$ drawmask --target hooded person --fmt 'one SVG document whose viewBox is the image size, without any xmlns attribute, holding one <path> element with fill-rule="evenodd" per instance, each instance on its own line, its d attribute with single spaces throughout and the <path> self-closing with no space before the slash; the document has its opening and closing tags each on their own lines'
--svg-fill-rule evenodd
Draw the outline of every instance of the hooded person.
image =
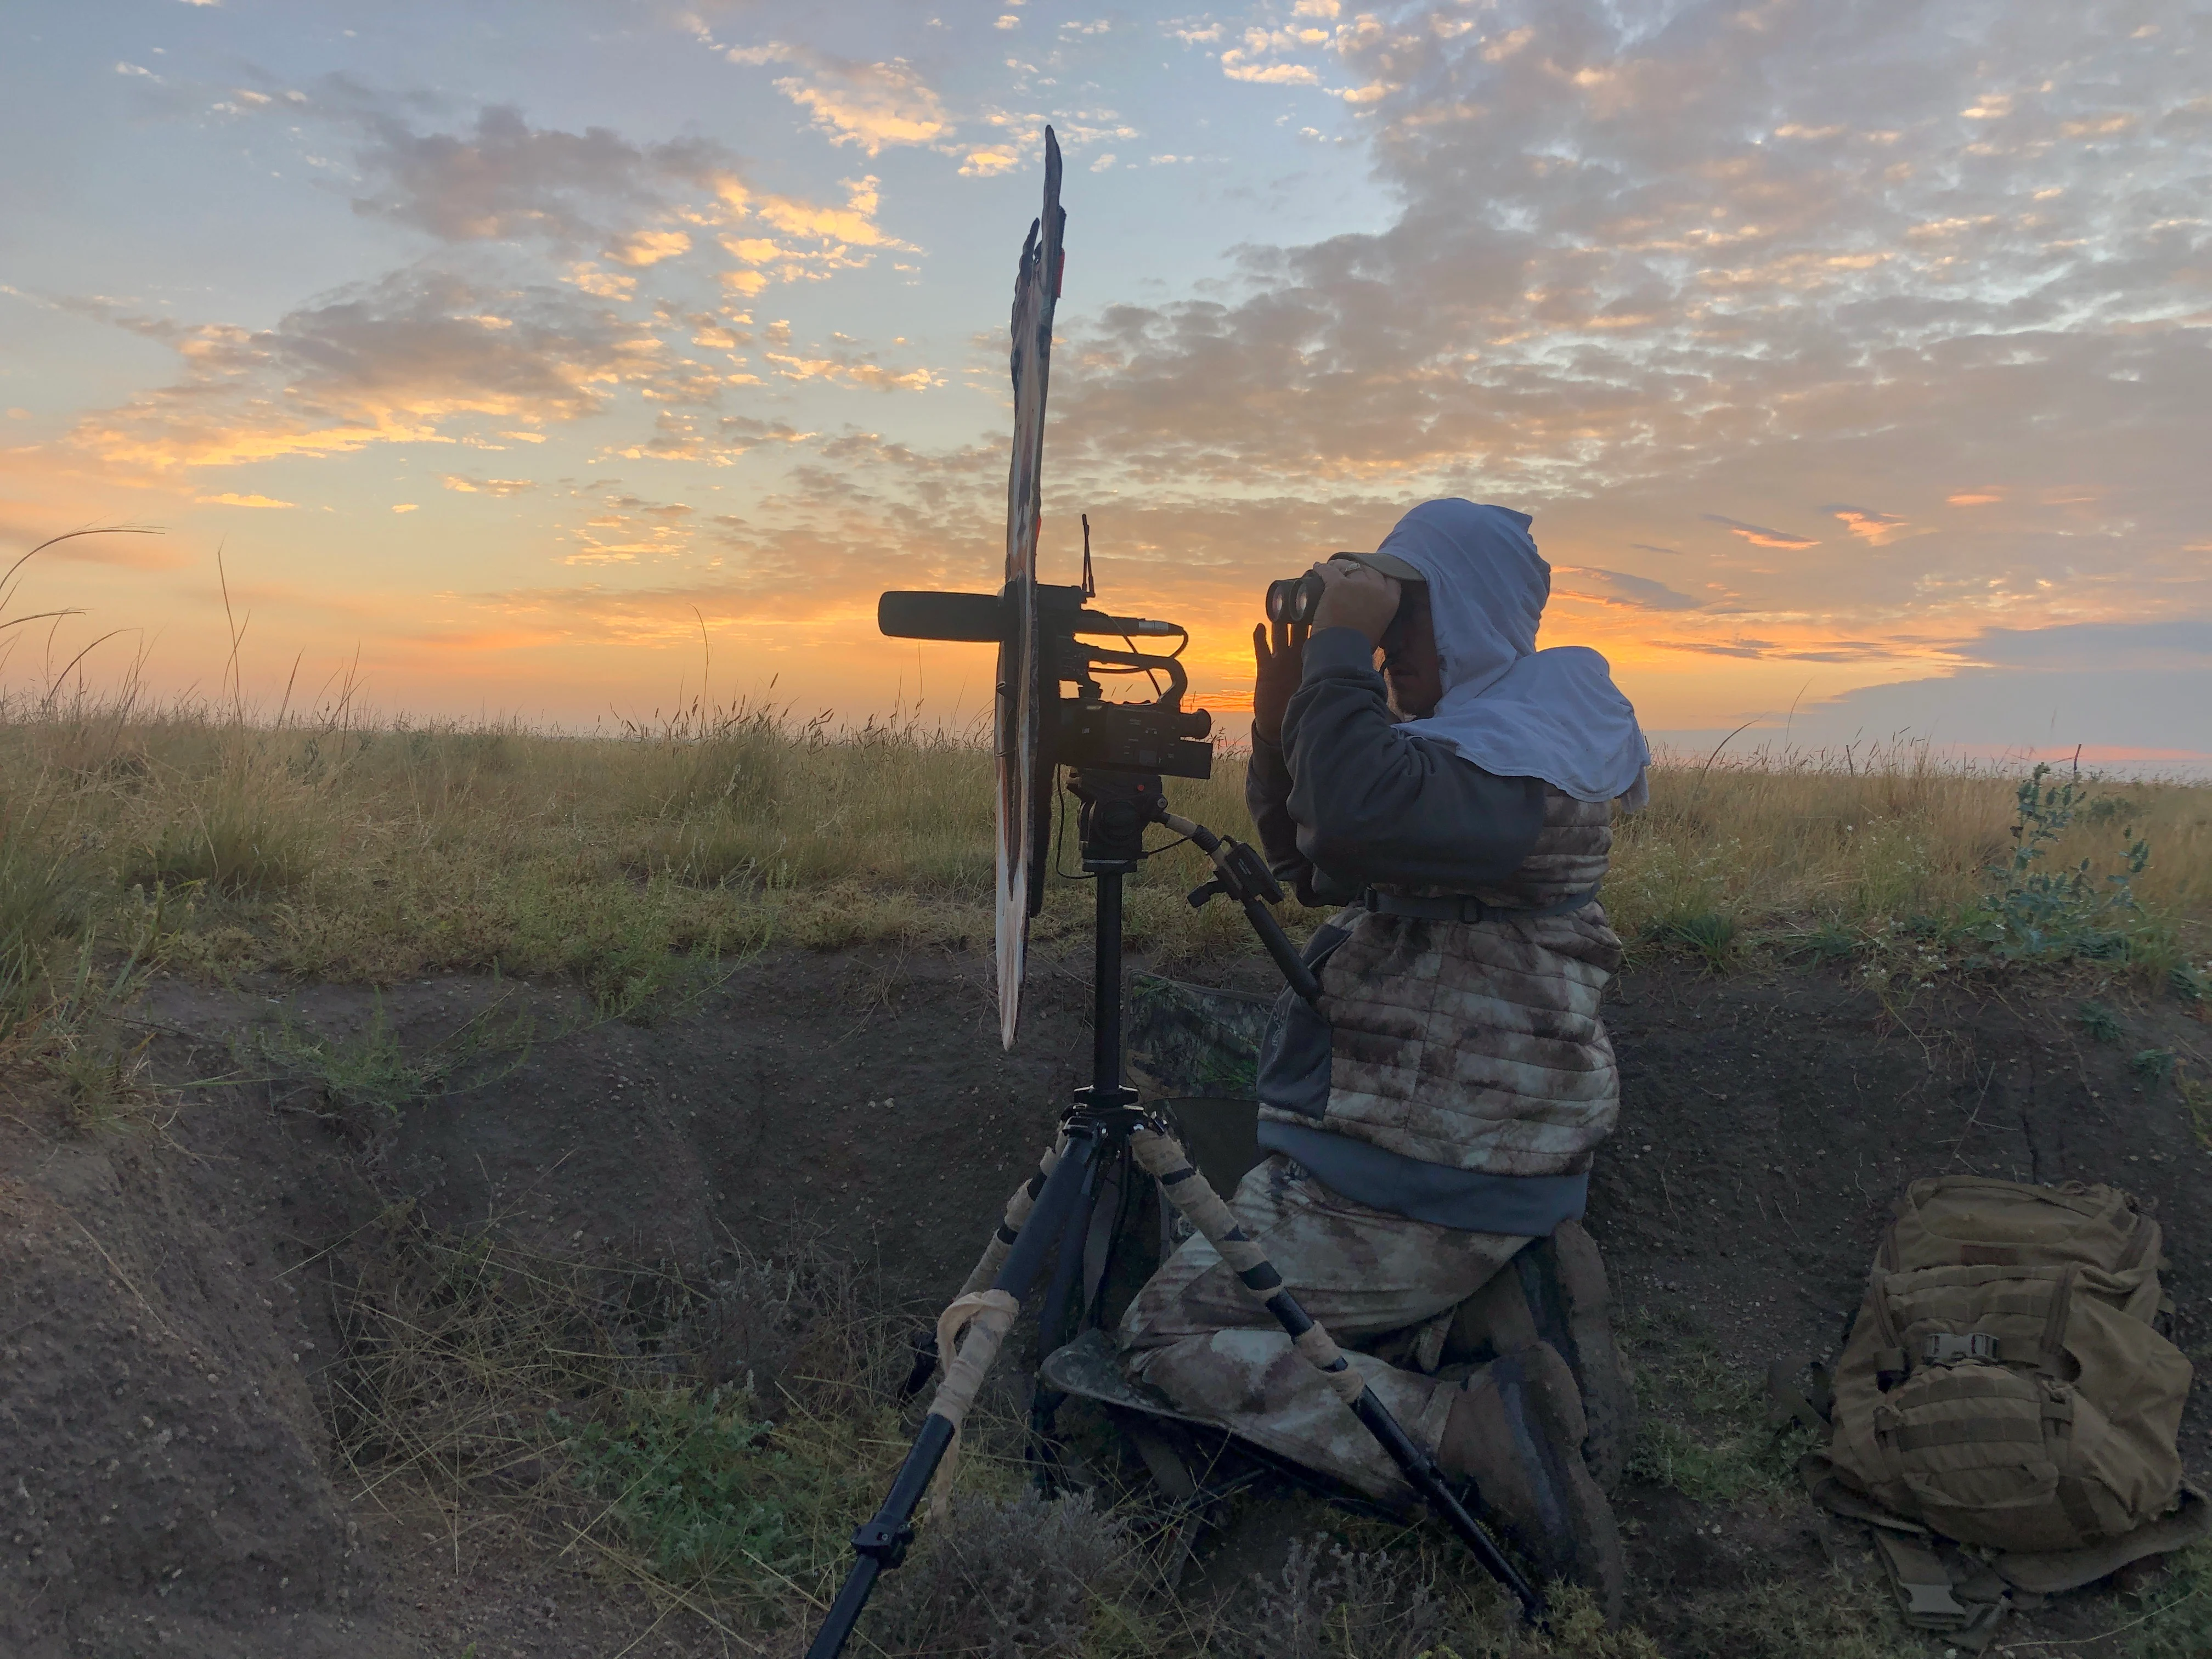
<svg viewBox="0 0 2212 1659">
<path fill-rule="evenodd" d="M 1325 586 L 1310 630 L 1261 625 L 1248 799 L 1272 869 L 1306 904 L 1343 904 L 1307 948 L 1322 991 L 1317 1009 L 1283 993 L 1263 1042 L 1258 1081 L 1261 1162 L 1241 1182 L 1231 1206 L 1301 1302 L 1342 1343 L 1392 1414 L 1480 1494 L 1543 1572 L 1583 1581 L 1617 1606 L 1623 1564 L 1605 1492 L 1624 1459 L 1631 1404 L 1607 1326 L 1603 1271 L 1581 1225 L 1592 1156 L 1619 1116 L 1619 1075 L 1598 1006 L 1622 951 L 1598 901 L 1615 807 L 1641 805 L 1650 750 L 1602 656 L 1584 647 L 1535 648 L 1551 576 L 1520 512 L 1449 499 L 1408 512 L 1376 550 L 1315 567 Z M 1184 1411 L 1389 1502 L 1407 1490 L 1347 1408 L 1315 1379 L 1204 1238 L 1192 1238 L 1164 1265 L 1127 1308 L 1118 1337 L 1126 1370 Z"/>
</svg>

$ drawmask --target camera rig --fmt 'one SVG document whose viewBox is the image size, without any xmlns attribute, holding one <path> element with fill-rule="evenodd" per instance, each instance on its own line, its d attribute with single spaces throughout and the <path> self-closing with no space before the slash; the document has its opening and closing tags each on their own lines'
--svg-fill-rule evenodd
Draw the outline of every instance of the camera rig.
<svg viewBox="0 0 2212 1659">
<path fill-rule="evenodd" d="M 1079 586 L 1035 585 L 1041 681 L 1048 687 L 1073 683 L 1077 692 L 1055 698 L 1039 754 L 1040 771 L 1060 766 L 1141 772 L 1195 779 L 1210 777 L 1212 758 L 1211 714 L 1204 710 L 1183 708 L 1188 677 L 1175 653 L 1159 653 L 1137 649 L 1136 639 L 1171 635 L 1188 641 L 1187 630 L 1172 623 L 1111 615 L 1086 606 L 1096 588 L 1088 581 Z M 937 641 L 1005 643 L 1018 630 L 1018 595 L 1012 584 L 999 595 L 930 591 L 886 591 L 878 600 L 878 627 L 885 635 Z M 1164 675 L 1166 684 L 1150 702 L 1106 702 L 1100 675 L 1129 676 Z M 1125 641 L 1121 649 L 1090 643 L 1082 635 L 1113 635 Z"/>
</svg>

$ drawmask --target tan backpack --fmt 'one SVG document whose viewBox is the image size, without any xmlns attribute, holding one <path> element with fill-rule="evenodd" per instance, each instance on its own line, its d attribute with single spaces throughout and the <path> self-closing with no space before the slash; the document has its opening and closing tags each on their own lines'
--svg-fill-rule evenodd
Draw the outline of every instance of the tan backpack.
<svg viewBox="0 0 2212 1659">
<path fill-rule="evenodd" d="M 1919 1180 L 1910 1187 L 1875 1256 L 1865 1300 L 1836 1370 L 1828 1462 L 1844 1482 L 1887 1510 L 1953 1540 L 2014 1553 L 2075 1552 L 2119 1538 L 2166 1515 L 2181 1494 L 2177 1431 L 2192 1370 L 2188 1360 L 2152 1324 L 2161 1308 L 2160 1229 L 2123 1190 L 2075 1182 L 2056 1188 L 1962 1176 Z"/>
</svg>

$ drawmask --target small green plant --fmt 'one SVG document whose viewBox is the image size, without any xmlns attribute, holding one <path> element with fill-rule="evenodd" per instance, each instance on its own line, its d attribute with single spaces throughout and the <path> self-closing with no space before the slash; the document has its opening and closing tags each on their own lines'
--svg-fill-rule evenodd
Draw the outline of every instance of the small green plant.
<svg viewBox="0 0 2212 1659">
<path fill-rule="evenodd" d="M 510 1073 L 528 1059 L 535 1029 L 526 1016 L 502 1023 L 498 1018 L 499 1003 L 482 1011 L 447 1037 L 411 1054 L 389 1024 L 381 1000 L 376 1001 L 368 1029 L 353 1037 L 315 1036 L 286 1018 L 250 1036 L 246 1047 L 264 1068 L 271 1087 L 319 1097 L 327 1109 L 339 1113 L 362 1108 L 379 1116 L 396 1116 L 404 1107 L 454 1087 L 467 1075 L 467 1086 L 477 1086 Z"/>
<path fill-rule="evenodd" d="M 1358 1553 L 1317 1535 L 1292 1541 L 1281 1572 L 1272 1578 L 1254 1576 L 1255 1607 L 1227 1652 L 1243 1659 L 1425 1659 L 1447 1626 L 1448 1611 L 1414 1560 L 1386 1550 Z"/>
<path fill-rule="evenodd" d="M 443 1079 L 447 1068 L 436 1055 L 420 1060 L 410 1058 L 389 1025 L 380 999 L 375 1005 L 368 1030 L 356 1037 L 321 1036 L 307 1032 L 287 1018 L 253 1039 L 260 1056 L 276 1075 L 270 1080 L 319 1094 L 333 1110 L 364 1106 L 380 1114 L 396 1115 L 404 1107 L 426 1096 Z"/>
<path fill-rule="evenodd" d="M 2123 1028 L 2117 1016 L 2109 1007 L 2094 1001 L 2087 1001 L 2081 1005 L 2077 1017 L 2086 1034 L 2094 1040 L 2101 1043 L 2118 1043 L 2123 1036 Z"/>
<path fill-rule="evenodd" d="M 2202 1543 L 2165 1558 L 2169 1569 L 2165 1577 L 2145 1590 L 2137 1598 L 2142 1609 L 2129 1650 L 2131 1659 L 2197 1659 L 2212 1650 L 2212 1548 Z"/>
<path fill-rule="evenodd" d="M 97 1134 L 111 1131 L 155 1097 L 147 1079 L 149 1036 L 131 1046 L 112 1033 L 95 1036 L 81 1025 L 62 1030 L 45 1063 L 49 1073 L 64 1085 L 63 1109 L 71 1126 L 82 1134 Z"/>
<path fill-rule="evenodd" d="M 2118 814 L 2093 811 L 2092 785 L 2075 775 L 2057 785 L 2045 782 L 2054 769 L 2040 763 L 2016 790 L 2010 860 L 1987 871 L 1995 885 L 1985 892 L 1969 930 L 2001 961 L 2048 960 L 2070 957 L 2114 958 L 2127 955 L 2130 940 L 2147 928 L 2132 884 L 2148 865 L 2150 845 L 2130 824 L 2121 830 L 2120 868 L 2096 879 L 2089 856 L 2062 870 L 2045 868 L 2043 861 L 2081 816 L 2094 823 L 2112 821 Z"/>
<path fill-rule="evenodd" d="M 1723 912 L 1711 911 L 1678 915 L 1659 923 L 1653 930 L 1654 938 L 1679 947 L 1702 960 L 1713 971 L 1723 971 L 1733 963 L 1741 945 L 1740 926 L 1735 916 Z"/>
<path fill-rule="evenodd" d="M 185 811 L 164 812 L 125 853 L 119 876 L 123 884 L 184 886 L 196 883 L 231 896 L 284 893 L 305 884 L 323 863 L 327 849 L 314 794 L 279 766 L 250 752 L 227 756 Z"/>
<path fill-rule="evenodd" d="M 2169 994 L 2179 1000 L 2193 1005 L 2205 1000 L 2208 990 L 2206 975 L 2189 962 L 2178 962 L 2169 969 L 2166 984 Z"/>
<path fill-rule="evenodd" d="M 1810 1443 L 1807 1432 L 1793 1424 L 1778 1431 L 1772 1426 L 1763 1392 L 1751 1373 L 1724 1358 L 1709 1340 L 1664 1330 L 1654 1323 L 1623 1322 L 1619 1328 L 1630 1340 L 1635 1362 L 1639 1421 L 1638 1441 L 1628 1466 L 1632 1474 L 1701 1502 L 1732 1502 L 1751 1494 L 1778 1492 L 1790 1485 L 1796 1458 Z"/>
<path fill-rule="evenodd" d="M 2192 1130 L 2201 1145 L 2212 1149 L 2212 1084 L 2197 1078 L 2186 1067 L 2177 1061 L 2172 1073 L 2172 1082 L 2189 1116 Z"/>
<path fill-rule="evenodd" d="M 1831 963 L 1846 960 L 1856 952 L 1862 942 L 1859 935 L 1836 921 L 1826 921 L 1802 938 L 1797 948 L 1818 963 Z"/>
<path fill-rule="evenodd" d="M 2154 1087 L 2164 1085 L 2175 1074 L 2176 1057 L 2171 1049 L 2147 1048 L 2138 1051 L 2130 1060 L 2130 1070 L 2147 1085 Z"/>
<path fill-rule="evenodd" d="M 552 1413 L 548 1420 L 574 1462 L 574 1479 L 586 1493 L 610 1501 L 624 1532 L 659 1574 L 680 1584 L 726 1577 L 760 1583 L 789 1573 L 806 1553 L 809 1541 L 796 1536 L 777 1493 L 788 1459 L 774 1443 L 774 1425 L 755 1415 L 750 1395 L 743 1389 L 625 1389 L 618 1422 L 575 1425 Z"/>
</svg>

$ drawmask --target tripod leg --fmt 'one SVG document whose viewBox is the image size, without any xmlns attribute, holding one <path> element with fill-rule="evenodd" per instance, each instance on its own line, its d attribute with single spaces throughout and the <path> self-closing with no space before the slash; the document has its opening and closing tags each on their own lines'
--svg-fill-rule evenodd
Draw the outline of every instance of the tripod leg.
<svg viewBox="0 0 2212 1659">
<path fill-rule="evenodd" d="M 1067 1147 L 1067 1138 L 1064 1135 L 1042 1156 L 1036 1173 L 1007 1200 L 1001 1224 L 995 1230 L 983 1255 L 962 1287 L 960 1295 L 969 1295 L 989 1286 L 1000 1273 L 1037 1200 Z"/>
<path fill-rule="evenodd" d="M 1067 1339 L 1070 1304 L 1077 1297 L 1083 1275 L 1085 1253 L 1097 1197 L 1100 1170 L 1095 1163 L 1087 1173 L 1080 1197 L 1069 1212 L 1060 1236 L 1057 1258 L 1039 1317 L 1039 1355 L 1041 1359 Z M 1040 1376 L 1032 1396 L 1026 1460 L 1041 1490 L 1050 1495 L 1058 1457 L 1051 1443 L 1055 1413 L 1065 1396 L 1045 1383 Z"/>
<path fill-rule="evenodd" d="M 1008 1200 L 1001 1222 L 955 1299 L 970 1297 L 989 1286 L 1003 1266 L 1048 1177 L 1066 1148 L 1064 1136 L 1041 1158 L 1038 1171 Z M 945 1357 L 933 1330 L 918 1334 L 913 1338 L 914 1354 L 911 1370 L 897 1391 L 902 1404 L 920 1392 Z"/>
<path fill-rule="evenodd" d="M 998 1256 L 1001 1265 L 989 1288 L 963 1291 L 939 1320 L 944 1347 L 955 1347 L 929 1411 L 881 1509 L 853 1536 L 856 1561 L 808 1652 L 808 1659 L 837 1659 L 881 1571 L 899 1565 L 911 1540 L 913 1513 L 954 1447 L 959 1429 L 1019 1307 L 1042 1268 L 1046 1248 L 1064 1227 L 1068 1209 L 1079 1200 L 1098 1146 L 1090 1136 L 1067 1136 L 1052 1158 L 1052 1172 L 1030 1200 L 1026 1186 L 1008 1207 L 1010 1218 L 1019 1203 L 1023 1224 Z"/>
<path fill-rule="evenodd" d="M 1131 1149 L 1139 1166 L 1156 1177 L 1167 1197 L 1216 1249 L 1248 1291 L 1274 1317 L 1299 1352 L 1375 1437 L 1412 1485 L 1462 1539 L 1489 1575 L 1515 1596 L 1529 1624 L 1541 1624 L 1547 1613 L 1544 1601 L 1450 1488 L 1431 1455 L 1411 1439 L 1349 1362 L 1329 1334 L 1304 1311 L 1255 1240 L 1243 1232 L 1235 1215 L 1172 1137 L 1152 1129 L 1139 1129 L 1131 1136 Z"/>
<path fill-rule="evenodd" d="M 1000 1273 L 1039 1195 L 1066 1148 L 1065 1135 L 1041 1158 L 1038 1171 L 1007 1200 L 1002 1222 L 956 1297 L 969 1297 L 989 1286 Z M 916 1335 L 913 1365 L 897 1395 L 902 1404 L 920 1392 L 945 1356 L 933 1332 Z"/>
</svg>

